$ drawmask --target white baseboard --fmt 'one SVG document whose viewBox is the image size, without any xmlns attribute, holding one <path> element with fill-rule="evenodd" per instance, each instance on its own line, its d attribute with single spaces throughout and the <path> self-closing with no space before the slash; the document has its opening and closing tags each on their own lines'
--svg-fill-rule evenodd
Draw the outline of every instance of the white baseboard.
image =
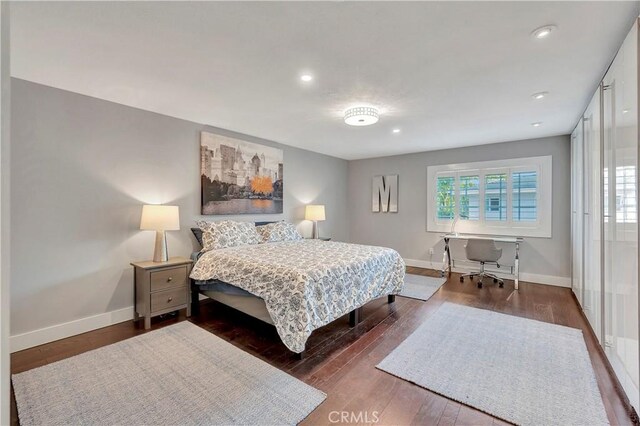
<svg viewBox="0 0 640 426">
<path fill-rule="evenodd" d="M 14 335 L 10 337 L 10 351 L 12 353 L 47 343 L 84 333 L 133 319 L 134 307 L 129 307 L 96 315 L 75 320 L 68 322 L 47 327 L 20 334 Z M 209 299 L 200 293 L 199 300 Z"/>
<path fill-rule="evenodd" d="M 12 353 L 47 343 L 87 332 L 133 319 L 133 307 L 125 308 L 96 315 L 16 335 L 10 336 L 10 349 Z M 571 287 L 570 278 L 526 273 L 520 273 L 521 281 L 564 287 Z M 404 259 L 406 264 L 410 266 L 440 270 L 443 263 L 412 259 Z M 453 272 L 469 272 L 466 269 L 455 267 Z M 498 275 L 507 278 L 512 278 L 499 272 L 501 271 L 490 270 Z M 206 296 L 200 295 L 200 300 L 206 299 Z"/>
<path fill-rule="evenodd" d="M 11 353 L 26 349 L 90 331 L 133 319 L 134 307 L 129 307 L 96 315 L 79 319 L 64 323 L 20 334 L 14 335 L 10 337 L 10 347 Z"/>
<path fill-rule="evenodd" d="M 520 280 L 528 282 L 570 288 L 571 286 L 571 281 L 569 277 L 562 277 L 545 275 L 520 272 Z M 442 262 L 432 262 L 423 260 L 409 259 L 404 258 L 405 262 L 407 266 L 419 267 L 429 269 L 442 270 Z M 508 279 L 513 279 L 511 275 L 502 273 L 501 271 L 494 268 L 487 268 L 488 272 L 494 273 L 499 276 Z M 452 272 L 469 272 L 472 270 L 459 267 L 454 267 Z M 457 264 L 462 264 L 465 262 L 456 261 Z"/>
</svg>

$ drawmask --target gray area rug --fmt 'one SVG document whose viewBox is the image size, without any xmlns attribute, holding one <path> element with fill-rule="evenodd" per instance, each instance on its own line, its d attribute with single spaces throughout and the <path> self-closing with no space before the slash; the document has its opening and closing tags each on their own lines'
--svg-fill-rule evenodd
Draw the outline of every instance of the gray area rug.
<svg viewBox="0 0 640 426">
<path fill-rule="evenodd" d="M 21 425 L 67 425 L 71 424 L 102 425 L 196 424 L 200 425 L 265 424 L 297 424 L 316 408 L 326 397 L 324 393 L 302 382 L 189 322 L 177 324 L 16 375 L 12 377 Z"/>
<path fill-rule="evenodd" d="M 411 274 L 405 274 L 404 287 L 402 291 L 399 295 L 402 296 L 426 301 L 446 282 L 446 278 L 437 278 Z"/>
<path fill-rule="evenodd" d="M 434 314 L 376 367 L 447 397 L 513 423 L 524 425 L 598 425 L 609 424 L 581 330 L 449 303 L 444 303 Z"/>
</svg>

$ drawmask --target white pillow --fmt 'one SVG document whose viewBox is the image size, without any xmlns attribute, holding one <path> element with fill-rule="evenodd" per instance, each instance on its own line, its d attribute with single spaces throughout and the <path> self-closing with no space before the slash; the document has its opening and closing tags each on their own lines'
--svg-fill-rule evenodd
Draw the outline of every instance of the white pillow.
<svg viewBox="0 0 640 426">
<path fill-rule="evenodd" d="M 202 251 L 207 251 L 237 246 L 257 244 L 261 242 L 261 237 L 257 231 L 254 223 L 227 220 L 216 222 L 209 222 L 202 220 L 196 222 L 202 231 Z"/>
<path fill-rule="evenodd" d="M 304 239 L 293 224 L 286 222 L 277 222 L 255 227 L 262 238 L 262 242 L 296 241 Z"/>
</svg>

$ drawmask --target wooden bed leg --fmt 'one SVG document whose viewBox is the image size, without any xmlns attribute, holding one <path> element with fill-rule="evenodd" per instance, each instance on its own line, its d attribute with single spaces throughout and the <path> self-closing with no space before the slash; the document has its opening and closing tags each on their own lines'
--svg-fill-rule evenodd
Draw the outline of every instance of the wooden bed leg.
<svg viewBox="0 0 640 426">
<path fill-rule="evenodd" d="M 305 351 L 303 351 L 299 353 L 296 353 L 296 358 L 299 360 L 304 360 L 305 358 Z"/>
<path fill-rule="evenodd" d="M 362 307 L 360 307 L 355 309 L 349 313 L 349 321 L 350 327 L 353 327 L 360 323 L 362 319 Z"/>
<path fill-rule="evenodd" d="M 191 312 L 192 316 L 198 316 L 200 312 L 199 294 L 199 289 L 197 285 L 196 286 L 194 280 L 190 280 L 191 290 Z"/>
<path fill-rule="evenodd" d="M 394 303 L 396 298 L 396 295 L 388 295 L 388 303 Z"/>
</svg>

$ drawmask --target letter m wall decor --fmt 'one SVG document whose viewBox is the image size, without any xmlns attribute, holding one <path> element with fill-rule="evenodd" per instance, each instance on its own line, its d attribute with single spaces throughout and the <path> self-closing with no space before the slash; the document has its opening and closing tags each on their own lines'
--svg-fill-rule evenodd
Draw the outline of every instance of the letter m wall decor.
<svg viewBox="0 0 640 426">
<path fill-rule="evenodd" d="M 398 212 L 398 175 L 391 175 L 383 176 L 373 176 L 372 195 L 372 212 L 390 212 L 394 213 Z"/>
</svg>

